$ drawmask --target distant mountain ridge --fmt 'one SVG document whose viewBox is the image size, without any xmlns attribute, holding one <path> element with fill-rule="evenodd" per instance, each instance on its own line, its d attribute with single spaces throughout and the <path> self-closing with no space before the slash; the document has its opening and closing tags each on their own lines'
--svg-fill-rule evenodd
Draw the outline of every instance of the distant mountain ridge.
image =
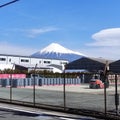
<svg viewBox="0 0 120 120">
<path fill-rule="evenodd" d="M 57 59 L 62 59 L 66 60 L 71 61 L 78 59 L 84 56 L 86 56 L 81 53 L 73 51 L 62 46 L 56 43 L 53 43 L 51 44 L 39 51 L 31 55 L 33 57 L 42 58 Z"/>
</svg>

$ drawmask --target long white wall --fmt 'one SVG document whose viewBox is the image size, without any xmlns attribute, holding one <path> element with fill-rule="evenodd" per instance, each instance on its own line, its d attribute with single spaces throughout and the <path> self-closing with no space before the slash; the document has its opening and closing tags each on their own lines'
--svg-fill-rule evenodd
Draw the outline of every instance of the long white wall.
<svg viewBox="0 0 120 120">
<path fill-rule="evenodd" d="M 8 64 L 9 65 L 15 63 L 13 64 L 24 65 L 31 65 L 35 66 L 35 64 L 37 64 L 39 68 L 41 66 L 45 66 L 52 65 L 53 64 L 62 66 L 67 63 L 69 62 L 65 60 L 50 59 L 35 58 L 30 57 L 28 56 L 24 56 L 12 55 L 0 54 L 0 64 Z"/>
</svg>

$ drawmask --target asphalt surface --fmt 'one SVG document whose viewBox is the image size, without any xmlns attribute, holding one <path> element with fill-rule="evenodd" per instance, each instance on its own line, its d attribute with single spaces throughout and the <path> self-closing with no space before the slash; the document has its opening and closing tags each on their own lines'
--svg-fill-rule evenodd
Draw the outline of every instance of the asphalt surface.
<svg viewBox="0 0 120 120">
<path fill-rule="evenodd" d="M 0 120 L 98 120 L 98 119 L 90 117 L 88 117 L 77 115 L 68 114 L 57 112 L 50 111 L 38 109 L 25 107 L 15 105 L 5 104 L 1 103 L 3 104 L 0 104 Z"/>
<path fill-rule="evenodd" d="M 89 89 L 89 85 L 87 84 L 83 84 L 85 85 L 80 85 L 74 86 L 76 85 L 71 86 L 67 86 L 65 87 L 66 93 L 66 107 L 74 108 L 87 109 L 89 110 L 104 111 L 104 89 Z M 63 113 L 59 114 L 52 111 L 48 112 L 41 110 L 40 111 L 37 109 L 32 110 L 27 108 L 24 109 L 23 107 L 17 106 L 17 110 L 16 111 L 16 107 L 13 106 L 0 104 L 0 120 L 94 120 L 94 118 L 81 116 L 67 115 L 66 115 Z M 44 86 L 40 87 L 36 87 L 35 92 L 35 102 L 38 103 L 50 105 L 64 106 L 64 99 L 63 101 L 64 96 L 63 91 L 63 86 Z M 32 102 L 34 101 L 33 96 L 34 96 L 33 93 L 34 93 L 33 88 L 12 88 L 12 99 L 15 100 L 23 101 Z M 114 101 L 115 88 L 114 86 L 110 86 L 107 90 L 107 111 L 111 110 L 115 110 L 115 99 Z M 0 98 L 3 98 L 10 99 L 10 88 L 2 88 L 1 86 L 0 91 Z M 118 94 L 120 90 L 120 86 L 118 86 Z"/>
<path fill-rule="evenodd" d="M 84 85 L 74 86 L 66 86 L 66 100 L 65 98 L 66 103 L 66 107 L 85 109 L 101 111 L 103 112 L 104 110 L 104 89 L 89 89 L 88 83 Z M 35 102 L 38 103 L 50 105 L 54 105 L 61 106 L 63 107 L 64 103 L 62 102 L 64 102 L 63 97 L 64 99 L 63 86 L 44 86 L 37 88 L 36 86 L 35 95 Z M 33 96 L 34 96 L 33 93 L 34 93 L 32 88 L 12 88 L 12 99 L 15 100 L 23 101 L 32 102 L 34 101 Z M 109 86 L 111 87 L 107 89 L 107 110 L 114 110 L 115 108 L 115 102 L 114 98 L 115 90 L 114 86 Z M 10 99 L 10 88 L 0 88 L 0 98 L 3 98 Z M 120 88 L 120 87 L 118 87 L 118 91 Z"/>
</svg>

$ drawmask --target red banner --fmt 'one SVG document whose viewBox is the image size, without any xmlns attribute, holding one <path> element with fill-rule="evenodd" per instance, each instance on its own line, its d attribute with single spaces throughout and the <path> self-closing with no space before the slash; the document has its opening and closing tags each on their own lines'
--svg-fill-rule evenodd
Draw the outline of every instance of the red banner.
<svg viewBox="0 0 120 120">
<path fill-rule="evenodd" d="M 0 74 L 0 79 L 13 78 L 13 79 L 22 78 L 26 78 L 26 74 Z"/>
</svg>

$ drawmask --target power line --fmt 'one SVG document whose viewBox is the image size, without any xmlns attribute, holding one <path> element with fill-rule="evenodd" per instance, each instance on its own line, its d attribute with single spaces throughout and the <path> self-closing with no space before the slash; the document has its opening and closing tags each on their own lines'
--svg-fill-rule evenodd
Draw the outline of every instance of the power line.
<svg viewBox="0 0 120 120">
<path fill-rule="evenodd" d="M 20 0 L 13 0 L 13 1 L 6 3 L 2 5 L 0 5 L 0 8 L 4 7 L 8 5 L 16 2 Z"/>
</svg>

